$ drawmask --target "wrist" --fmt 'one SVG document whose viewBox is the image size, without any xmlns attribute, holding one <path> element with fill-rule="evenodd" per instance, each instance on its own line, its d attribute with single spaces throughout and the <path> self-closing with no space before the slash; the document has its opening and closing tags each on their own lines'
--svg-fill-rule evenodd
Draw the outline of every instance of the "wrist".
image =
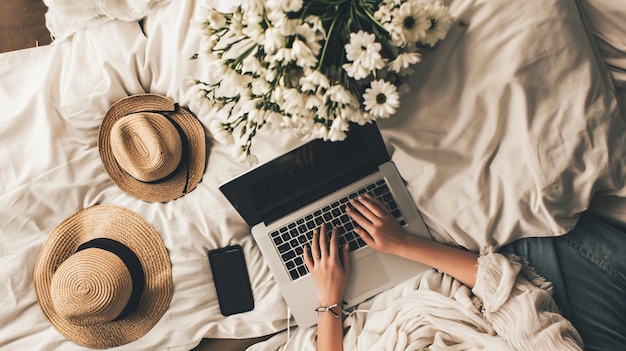
<svg viewBox="0 0 626 351">
<path fill-rule="evenodd" d="M 330 306 L 336 304 L 342 304 L 344 300 L 343 295 L 339 296 L 340 295 L 332 295 L 328 296 L 322 296 L 318 298 L 318 304 L 321 306 Z"/>
<path fill-rule="evenodd" d="M 318 316 L 325 314 L 331 315 L 332 316 L 336 318 L 340 318 L 343 314 L 343 306 L 346 304 L 342 302 L 341 303 L 337 303 L 329 305 L 322 305 L 317 307 L 315 311 L 318 312 Z"/>
<path fill-rule="evenodd" d="M 411 258 L 415 247 L 421 247 L 421 239 L 414 235 L 407 233 L 403 239 L 401 244 L 396 247 L 393 253 L 394 254 L 400 257 L 407 258 Z"/>
</svg>

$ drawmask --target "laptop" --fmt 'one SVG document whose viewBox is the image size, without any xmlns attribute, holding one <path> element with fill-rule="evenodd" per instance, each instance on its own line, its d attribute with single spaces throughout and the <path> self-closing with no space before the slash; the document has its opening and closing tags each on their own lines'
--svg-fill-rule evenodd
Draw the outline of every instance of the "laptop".
<svg viewBox="0 0 626 351">
<path fill-rule="evenodd" d="M 273 274 L 283 296 L 297 324 L 301 327 L 308 327 L 316 324 L 318 303 L 316 286 L 304 263 L 303 251 L 311 239 L 313 230 L 319 227 L 323 222 L 339 228 L 339 244 L 349 244 L 351 255 L 351 275 L 344 300 L 348 308 L 431 268 L 415 262 L 373 250 L 352 230 L 356 224 L 345 214 L 345 207 L 350 199 L 367 192 L 380 199 L 403 227 L 409 232 L 424 238 L 432 240 L 427 228 L 394 164 L 391 160 L 377 125 L 372 123 L 361 126 L 351 125 L 346 139 L 340 142 L 310 141 L 221 185 L 220 189 L 251 228 L 252 235 Z"/>
</svg>

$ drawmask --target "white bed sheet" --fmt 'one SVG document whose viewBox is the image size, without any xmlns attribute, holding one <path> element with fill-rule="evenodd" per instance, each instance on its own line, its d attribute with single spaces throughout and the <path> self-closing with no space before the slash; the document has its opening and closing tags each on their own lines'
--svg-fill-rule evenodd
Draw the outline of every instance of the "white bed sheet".
<svg viewBox="0 0 626 351">
<path fill-rule="evenodd" d="M 163 204 L 142 202 L 123 193 L 111 181 L 102 168 L 97 147 L 97 133 L 102 117 L 112 103 L 124 96 L 146 91 L 151 80 L 150 73 L 143 65 L 146 40 L 137 23 L 107 22 L 77 33 L 72 40 L 51 46 L 0 55 L 0 99 L 4 108 L 0 131 L 0 158 L 4 165 L 0 171 L 0 267 L 0 350 L 79 350 L 86 349 L 66 340 L 52 328 L 39 309 L 32 283 L 32 272 L 36 258 L 46 237 L 59 222 L 79 209 L 102 203 L 115 204 L 134 210 L 148 221 L 162 236 L 171 256 L 174 292 L 170 308 L 156 326 L 140 340 L 118 348 L 122 350 L 188 350 L 205 337 L 249 337 L 268 334 L 286 327 L 286 307 L 245 225 L 216 188 L 229 169 L 239 169 L 239 165 L 218 150 L 213 151 L 201 186 L 181 199 Z M 244 247 L 257 305 L 253 312 L 225 318 L 220 314 L 207 257 L 207 250 L 239 242 Z"/>
<path fill-rule="evenodd" d="M 185 83 L 187 76 L 200 77 L 206 69 L 200 60 L 188 60 L 198 49 L 200 30 L 190 22 L 198 10 L 199 1 L 175 1 L 154 9 L 145 20 L 145 36 L 135 22 L 109 21 L 80 30 L 70 39 L 50 46 L 0 55 L 0 102 L 4 115 L 0 122 L 0 288 L 0 347 L 11 349 L 82 350 L 54 331 L 38 308 L 32 284 L 32 270 L 39 251 L 48 234 L 62 219 L 83 208 L 104 202 L 124 206 L 143 216 L 162 236 L 171 256 L 175 291 L 169 311 L 148 335 L 119 349 L 187 350 L 205 337 L 242 338 L 267 334 L 286 328 L 286 307 L 242 219 L 220 194 L 217 185 L 248 168 L 231 158 L 229 149 L 216 143 L 211 145 L 206 173 L 197 189 L 179 200 L 160 205 L 135 200 L 115 187 L 101 167 L 96 141 L 98 127 L 108 107 L 120 97 L 146 91 L 163 94 L 190 108 L 206 127 L 211 119 L 208 107 L 197 102 Z M 446 41 L 426 54 L 417 67 L 410 97 L 403 98 L 399 114 L 380 124 L 394 160 L 433 233 L 441 240 L 476 249 L 487 244 L 504 244 L 519 237 L 563 234 L 576 222 L 577 214 L 588 207 L 592 194 L 625 195 L 624 119 L 620 115 L 606 69 L 598 64 L 573 2 L 562 0 L 517 2 L 448 0 L 454 15 L 469 26 L 454 26 Z M 236 243 L 243 244 L 254 290 L 256 309 L 249 313 L 223 318 L 219 312 L 206 255 L 209 249 Z M 261 162 L 303 142 L 291 137 L 260 133 L 255 146 Z"/>
</svg>

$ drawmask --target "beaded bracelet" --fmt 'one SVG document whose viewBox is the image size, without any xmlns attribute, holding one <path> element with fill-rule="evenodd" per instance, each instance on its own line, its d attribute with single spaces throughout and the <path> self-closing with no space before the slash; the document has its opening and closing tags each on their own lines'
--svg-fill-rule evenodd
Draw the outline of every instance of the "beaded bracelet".
<svg viewBox="0 0 626 351">
<path fill-rule="evenodd" d="M 338 306 L 344 306 L 347 304 L 343 302 L 339 303 L 336 303 L 332 305 L 328 306 L 320 306 L 315 309 L 316 313 L 317 311 L 319 315 L 320 312 L 330 312 L 335 318 L 339 318 L 342 316 L 341 315 L 332 310 L 334 308 Z"/>
</svg>

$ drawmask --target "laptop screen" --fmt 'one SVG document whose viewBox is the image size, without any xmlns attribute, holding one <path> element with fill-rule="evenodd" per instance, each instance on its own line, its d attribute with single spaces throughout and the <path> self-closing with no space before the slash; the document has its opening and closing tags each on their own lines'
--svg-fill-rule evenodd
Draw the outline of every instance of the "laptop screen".
<svg viewBox="0 0 626 351">
<path fill-rule="evenodd" d="M 292 212 L 318 199 L 344 187 L 376 171 L 379 165 L 389 160 L 389 156 L 377 126 L 375 123 L 360 126 L 352 124 L 345 140 L 337 142 L 314 140 L 251 170 L 220 186 L 220 189 L 248 224 L 252 226 L 262 221 L 267 224 Z"/>
</svg>

